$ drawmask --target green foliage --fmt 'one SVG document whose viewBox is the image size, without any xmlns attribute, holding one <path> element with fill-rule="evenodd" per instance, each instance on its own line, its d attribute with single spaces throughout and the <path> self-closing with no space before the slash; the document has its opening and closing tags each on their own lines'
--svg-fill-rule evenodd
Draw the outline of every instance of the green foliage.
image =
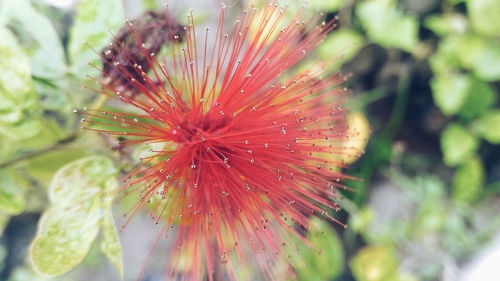
<svg viewBox="0 0 500 281">
<path fill-rule="evenodd" d="M 363 26 L 366 30 L 369 37 L 375 42 L 385 47 L 393 47 L 400 48 L 407 51 L 412 51 L 418 42 L 418 22 L 416 17 L 411 15 L 401 13 L 397 8 L 395 0 L 372 0 L 370 1 L 364 1 L 359 4 L 356 9 L 356 12 Z"/>
<path fill-rule="evenodd" d="M 488 171 L 496 171 L 496 167 L 487 167 L 494 155 L 486 159 L 483 150 L 496 149 L 500 141 L 500 111 L 498 105 L 500 73 L 500 2 L 496 0 L 460 0 L 432 1 L 436 6 L 420 13 L 412 1 L 380 0 L 340 1 L 310 0 L 307 12 L 326 12 L 329 19 L 338 14 L 340 28 L 325 37 L 317 52 L 310 54 L 332 62 L 332 71 L 355 59 L 353 75 L 364 77 L 364 67 L 379 59 L 384 68 L 375 65 L 368 74 L 370 83 L 383 79 L 385 66 L 403 65 L 418 66 L 430 64 L 433 76 L 429 81 L 408 81 L 412 85 L 429 83 L 434 103 L 442 114 L 432 115 L 430 122 L 436 126 L 432 134 L 441 135 L 440 145 L 443 156 L 442 162 L 426 150 L 429 144 L 418 145 L 419 156 L 409 156 L 406 151 L 416 151 L 413 141 L 394 139 L 399 129 L 391 123 L 389 131 L 377 116 L 371 116 L 374 137 L 364 158 L 348 173 L 364 180 L 345 183 L 358 191 L 355 195 L 345 191 L 345 197 L 355 197 L 351 203 L 347 198 L 339 202 L 349 215 L 349 228 L 340 235 L 326 223 L 314 218 L 313 223 L 319 230 L 306 235 L 311 249 L 298 242 L 300 261 L 295 261 L 298 280 L 333 280 L 342 274 L 345 256 L 354 256 L 349 265 L 355 280 L 417 280 L 415 275 L 400 274 L 398 257 L 413 261 L 424 255 L 431 263 L 421 260 L 415 272 L 423 280 L 435 280 L 440 273 L 443 258 L 450 262 L 466 260 L 500 225 L 498 214 L 498 180 Z M 78 265 L 86 257 L 94 261 L 82 266 L 98 266 L 100 259 L 88 254 L 90 248 L 108 259 L 122 276 L 123 269 L 121 249 L 111 210 L 111 204 L 117 190 L 116 175 L 118 170 L 108 158 L 87 156 L 101 154 L 100 147 L 116 140 L 88 134 L 80 135 L 76 118 L 71 109 L 90 105 L 93 95 L 79 89 L 88 81 L 84 77 L 98 73 L 87 63 L 100 64 L 99 56 L 82 42 L 85 41 L 98 52 L 108 45 L 112 32 L 123 26 L 124 12 L 121 0 L 81 0 L 73 12 L 46 6 L 45 1 L 5 0 L 0 2 L 0 235 L 12 216 L 43 212 L 29 256 L 38 274 L 26 265 L 13 268 L 8 281 L 39 281 L 54 280 L 40 275 L 62 276 L 56 280 L 76 280 L 72 274 L 63 274 Z M 396 186 L 381 209 L 374 201 L 371 177 L 381 178 L 380 170 Z M 394 94 L 385 84 L 374 89 L 358 100 L 366 100 L 355 109 L 367 113 L 371 103 Z M 401 113 L 402 122 L 414 116 L 404 115 L 404 103 L 395 102 L 392 116 Z M 147 150 L 137 149 L 136 154 L 122 151 L 119 159 L 144 157 Z M 302 5 L 292 2 L 282 23 L 291 19 Z M 144 8 L 160 10 L 159 1 L 137 0 Z M 378 44 L 387 58 L 382 60 L 367 42 Z M 411 102 L 430 97 L 426 89 L 413 95 Z M 97 107 L 104 110 L 125 111 L 111 104 Z M 131 170 L 132 160 L 120 163 L 122 170 Z M 422 28 L 433 32 L 420 40 L 418 36 Z M 137 200 L 130 197 L 120 203 L 119 208 L 127 209 L 127 201 Z M 408 179 L 402 170 L 415 171 L 416 176 Z M 208 17 L 196 16 L 197 25 L 203 24 Z M 0 245 L 0 265 L 5 249 Z M 359 238 L 367 245 L 359 250 Z M 48 186 L 50 202 L 45 199 Z M 164 149 L 153 144 L 154 151 Z M 418 254 L 412 255 L 413 248 L 419 249 Z M 408 124 L 400 123 L 408 132 Z M 397 99 L 404 95 L 398 90 Z M 388 215 L 396 207 L 395 215 Z M 392 200 L 399 204 L 386 204 Z"/>
<path fill-rule="evenodd" d="M 489 142 L 493 144 L 500 144 L 500 109 L 490 111 L 474 122 L 473 126 L 475 131 L 483 138 Z"/>
<path fill-rule="evenodd" d="M 68 148 L 66 149 L 56 150 L 32 158 L 27 161 L 27 170 L 33 178 L 47 185 L 48 186 L 53 177 L 57 170 L 66 164 L 83 157 L 88 155 L 88 151 L 83 149 L 73 148 Z"/>
<path fill-rule="evenodd" d="M 341 65 L 346 62 L 351 60 L 358 52 L 362 48 L 364 43 L 364 39 L 361 34 L 352 29 L 342 28 L 337 30 L 322 43 L 319 47 L 318 52 L 321 57 L 332 57 L 332 53 L 334 55 L 335 65 Z M 336 55 L 339 57 L 335 57 Z"/>
<path fill-rule="evenodd" d="M 367 246 L 359 251 L 350 263 L 350 267 L 357 281 L 380 281 L 391 280 L 395 281 L 398 280 L 397 274 L 398 262 L 393 250 L 382 246 Z"/>
<path fill-rule="evenodd" d="M 57 79 L 65 76 L 66 66 L 64 56 L 64 51 L 60 40 L 54 28 L 48 18 L 47 18 L 32 7 L 29 1 L 25 0 L 7 0 L 3 7 L 2 13 L 6 16 L 8 20 L 17 22 L 21 24 L 23 28 L 36 43 L 29 47 L 27 51 L 30 55 L 30 59 L 32 67 L 32 75 L 50 79 Z"/>
<path fill-rule="evenodd" d="M 72 71 L 75 76 L 82 78 L 89 73 L 95 72 L 95 69 L 88 65 L 89 62 L 98 63 L 99 57 L 95 52 L 83 43 L 85 42 L 99 52 L 105 45 L 109 43 L 112 36 L 108 30 L 115 31 L 122 26 L 124 18 L 124 13 L 122 5 L 122 1 L 118 0 L 103 1 L 95 0 L 84 0 L 79 3 L 76 16 L 70 31 L 69 52 L 69 58 L 72 65 Z"/>
<path fill-rule="evenodd" d="M 49 197 L 52 205 L 42 216 L 36 236 L 32 243 L 30 250 L 30 257 L 36 270 L 44 275 L 55 276 L 62 274 L 74 267 L 82 261 L 96 237 L 102 224 L 104 228 L 104 238 L 102 244 L 103 251 L 122 274 L 121 257 L 121 251 L 111 217 L 111 202 L 118 187 L 115 178 L 117 172 L 112 162 L 107 158 L 95 156 L 82 159 L 66 165 L 58 171 L 53 180 L 49 192 Z"/>
<path fill-rule="evenodd" d="M 442 110 L 444 114 L 449 115 L 453 115 L 457 113 L 460 109 L 466 100 L 470 82 L 468 75 L 456 74 L 450 74 L 450 75 L 434 77 L 431 81 L 431 88 L 432 86 L 434 100 L 437 106 Z"/>
<path fill-rule="evenodd" d="M 468 120 L 482 115 L 495 105 L 497 99 L 497 95 L 494 89 L 487 83 L 475 77 L 471 77 L 469 81 L 469 86 L 467 94 L 467 97 L 458 114 L 461 117 Z"/>
<path fill-rule="evenodd" d="M 454 176 L 453 183 L 453 198 L 458 201 L 470 202 L 470 203 L 474 202 L 481 196 L 482 192 L 483 185 L 484 179 L 484 169 L 480 159 L 476 158 L 473 158 L 468 161 L 458 168 Z"/>
<path fill-rule="evenodd" d="M 479 140 L 475 137 L 464 128 L 457 124 L 450 124 L 443 132 L 441 138 L 441 147 L 445 164 L 451 166 L 455 166 L 463 163 L 467 161 L 476 151 L 479 146 Z"/>
<path fill-rule="evenodd" d="M 468 15 L 470 19 L 472 27 L 479 33 L 488 36 L 500 36 L 500 23 L 498 19 L 498 15 L 500 14 L 500 2 L 496 0 L 467 0 Z"/>
<path fill-rule="evenodd" d="M 344 263 L 344 254 L 341 241 L 336 232 L 325 222 L 317 218 L 313 218 L 311 222 L 314 227 L 317 228 L 317 231 L 311 226 L 312 232 L 308 234 L 307 239 L 313 247 L 309 248 L 301 242 L 297 242 L 299 253 L 299 257 L 295 258 L 296 272 L 298 280 L 310 281 L 317 280 L 332 280 L 336 278 L 341 274 Z"/>
<path fill-rule="evenodd" d="M 459 33 L 463 33 L 466 31 L 468 23 L 466 17 L 460 14 L 456 13 L 450 13 L 448 14 L 431 15 L 426 18 L 424 22 L 424 26 L 428 28 L 438 35 L 441 36 L 445 36 L 450 34 Z"/>
<path fill-rule="evenodd" d="M 34 109 L 37 104 L 37 96 L 33 88 L 29 59 L 21 50 L 13 34 L 7 29 L 0 26 L 0 51 L 1 54 L 0 59 L 0 121 L 2 125 L 3 131 L 16 126 L 14 124 L 22 122 L 22 117 L 26 112 Z"/>
</svg>

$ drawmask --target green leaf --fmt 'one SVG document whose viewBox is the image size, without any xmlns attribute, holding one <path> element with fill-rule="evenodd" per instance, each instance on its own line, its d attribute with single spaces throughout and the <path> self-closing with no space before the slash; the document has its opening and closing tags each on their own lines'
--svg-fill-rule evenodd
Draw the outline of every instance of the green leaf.
<svg viewBox="0 0 500 281">
<path fill-rule="evenodd" d="M 36 76 L 53 79 L 58 79 L 64 76 L 66 71 L 65 58 L 62 43 L 49 19 L 44 15 L 36 10 L 27 0 L 7 0 L 3 8 L 2 12 L 7 16 L 10 21 L 15 20 L 23 25 L 23 33 L 28 33 L 36 42 L 35 46 L 27 50 L 30 54 L 30 58 L 33 76 Z"/>
<path fill-rule="evenodd" d="M 476 133 L 487 141 L 493 144 L 500 144 L 500 110 L 493 110 L 488 112 L 478 120 L 474 121 L 473 125 L 473 129 Z"/>
<path fill-rule="evenodd" d="M 112 202 L 118 190 L 118 185 L 115 179 L 111 179 L 111 180 L 107 182 L 105 192 L 102 199 L 103 203 L 104 216 L 103 221 L 103 239 L 101 243 L 101 250 L 116 268 L 118 271 L 121 278 L 123 279 L 123 271 L 122 252 L 121 247 L 116 229 L 114 224 L 112 212 Z"/>
<path fill-rule="evenodd" d="M 459 74 L 451 74 L 447 75 L 434 76 L 431 80 L 431 86 L 435 104 L 439 107 L 444 114 L 450 116 L 458 113 L 460 109 L 466 101 L 469 90 L 470 80 L 467 75 Z"/>
<path fill-rule="evenodd" d="M 84 41 L 98 51 L 111 41 L 112 37 L 108 31 L 108 29 L 115 31 L 121 27 L 124 19 L 124 12 L 121 0 L 111 0 L 107 1 L 93 0 L 84 0 L 79 3 L 73 25 L 70 32 L 69 47 L 69 57 L 71 62 L 74 75 L 81 78 L 94 71 L 92 67 L 88 66 L 89 61 L 95 63 L 99 61 L 99 56 L 87 46 L 83 44 Z"/>
<path fill-rule="evenodd" d="M 114 224 L 112 215 L 111 210 L 105 212 L 103 223 L 103 239 L 101 243 L 101 250 L 116 268 L 118 271 L 121 278 L 123 278 L 123 269 L 122 254 L 121 247 L 116 229 Z"/>
<path fill-rule="evenodd" d="M 457 59 L 452 55 L 446 51 L 442 48 L 443 44 L 440 44 L 437 52 L 436 52 L 429 57 L 429 64 L 434 74 L 438 76 L 444 76 L 456 73 L 460 67 Z"/>
<path fill-rule="evenodd" d="M 445 37 L 440 43 L 438 48 L 438 52 L 431 57 L 431 66 L 434 72 L 438 74 L 443 74 L 455 71 L 459 66 L 473 71 L 476 76 L 487 81 L 495 81 L 500 79 L 500 40 L 489 38 L 471 33 L 464 34 L 456 34 Z M 439 60 L 435 59 L 436 55 Z"/>
<path fill-rule="evenodd" d="M 446 14 L 441 14 L 428 16 L 424 21 L 424 26 L 428 28 L 438 35 L 443 36 L 455 33 L 464 33 L 467 29 L 467 19 L 463 15 L 454 13 L 450 13 Z"/>
<path fill-rule="evenodd" d="M 19 148 L 24 149 L 29 149 L 42 148 L 47 147 L 54 144 L 59 140 L 63 138 L 63 132 L 61 128 L 55 121 L 49 120 L 45 120 L 41 119 L 39 123 L 40 123 L 40 128 L 38 131 L 34 131 L 36 135 L 23 139 L 22 143 L 19 144 Z"/>
<path fill-rule="evenodd" d="M 489 36 L 495 36 L 500 35 L 500 21 L 498 20 L 498 16 L 500 13 L 500 2 L 497 0 L 467 0 L 467 5 L 468 15 L 471 21 L 471 25 L 478 33 Z"/>
<path fill-rule="evenodd" d="M 467 162 L 470 158 L 476 151 L 479 145 L 479 140 L 471 134 L 464 128 L 457 124 L 453 123 L 446 128 L 443 132 L 441 136 L 441 149 L 443 153 L 444 163 L 449 166 L 455 166 Z"/>
<path fill-rule="evenodd" d="M 40 220 L 36 236 L 31 245 L 30 250 L 30 257 L 35 270 L 44 275 L 51 276 L 55 276 L 60 275 L 70 270 L 82 261 L 96 237 L 100 226 L 99 222 L 101 215 L 101 200 L 89 200 L 84 198 L 80 202 L 71 204 L 64 206 L 56 205 L 52 207 L 43 214 Z"/>
<path fill-rule="evenodd" d="M 318 10 L 326 12 L 333 12 L 338 11 L 345 2 L 344 0 L 331 0 L 327 1 L 321 0 L 311 0 L 307 2 L 309 2 L 309 6 L 308 7 L 312 10 Z"/>
<path fill-rule="evenodd" d="M 31 138 L 40 133 L 42 129 L 42 124 L 39 120 L 35 119 L 22 119 L 21 121 L 14 123 L 5 125 L 0 127 L 0 135 L 6 136 L 15 141 L 25 140 L 26 139 Z"/>
<path fill-rule="evenodd" d="M 495 104 L 497 100 L 497 96 L 493 88 L 487 83 L 474 77 L 471 77 L 469 89 L 466 100 L 460 110 L 459 116 L 465 119 L 470 119 L 481 115 L 485 112 Z"/>
<path fill-rule="evenodd" d="M 496 81 L 500 80 L 500 40 L 491 40 L 488 45 L 477 57 L 473 64 L 472 68 L 474 72 L 478 77 L 487 81 Z"/>
<path fill-rule="evenodd" d="M 59 170 L 53 178 L 49 192 L 49 199 L 55 204 L 62 206 L 70 206 L 83 200 L 92 200 L 107 188 L 108 180 L 115 177 L 117 171 L 112 161 L 106 157 L 92 156 L 75 161 L 66 165 Z"/>
<path fill-rule="evenodd" d="M 30 158 L 27 163 L 27 170 L 30 175 L 35 179 L 48 186 L 52 178 L 57 171 L 64 165 L 81 158 L 88 156 L 88 152 L 84 149 L 72 148 L 57 150 L 43 154 Z"/>
<path fill-rule="evenodd" d="M 15 38 L 10 31 L 0 26 L 0 52 L 0 124 L 5 123 L 13 123 L 18 122 L 22 119 L 24 111 L 33 109 L 37 103 L 37 98 L 36 94 L 33 90 L 29 60 L 21 50 Z"/>
<path fill-rule="evenodd" d="M 454 175 L 453 184 L 453 198 L 458 201 L 473 203 L 480 197 L 482 191 L 484 179 L 484 169 L 480 159 L 476 157 L 474 157 L 458 168 Z"/>
<path fill-rule="evenodd" d="M 115 192 L 110 192 L 116 187 L 115 176 L 117 171 L 110 159 L 103 157 L 96 156 L 84 158 L 66 165 L 59 170 L 54 177 L 49 192 L 49 198 L 53 206 L 42 215 L 37 233 L 30 247 L 30 258 L 36 270 L 42 274 L 50 276 L 56 276 L 67 272 L 82 261 L 96 237 L 100 226 L 103 222 L 104 208 L 109 212 L 109 205 L 108 200 L 112 200 Z"/>
<path fill-rule="evenodd" d="M 478 59 L 485 50 L 490 42 L 483 37 L 476 34 L 469 33 L 469 34 L 458 35 L 454 36 L 447 37 L 442 43 L 446 46 L 445 49 L 458 60 L 463 68 L 472 69 Z"/>
<path fill-rule="evenodd" d="M 25 202 L 24 189 L 17 186 L 15 182 L 6 172 L 0 171 L 0 210 L 1 210 L 9 214 L 15 215 L 20 214 L 24 210 Z"/>
<path fill-rule="evenodd" d="M 350 263 L 351 270 L 354 276 L 357 281 L 376 281 L 397 280 L 397 275 L 398 263 L 395 254 L 393 250 L 382 246 L 373 245 L 371 246 L 367 246 L 358 251 Z"/>
<path fill-rule="evenodd" d="M 363 36 L 357 32 L 353 30 L 345 28 L 342 28 L 335 31 L 319 46 L 318 50 L 320 57 L 330 58 L 334 57 L 335 61 L 335 65 L 341 65 L 346 62 L 352 59 L 358 52 L 362 48 L 364 43 Z"/>
<path fill-rule="evenodd" d="M 337 234 L 328 224 L 328 223 L 317 218 L 313 218 L 310 223 L 315 227 L 311 227 L 311 229 L 317 228 L 317 231 L 313 230 L 308 234 L 307 239 L 311 244 L 313 248 L 309 248 L 300 242 L 297 242 L 300 252 L 299 251 L 301 260 L 297 259 L 295 262 L 296 267 L 295 269 L 298 280 L 333 280 L 339 276 L 342 272 L 344 261 L 344 254 L 341 241 Z"/>
<path fill-rule="evenodd" d="M 373 209 L 369 207 L 363 207 L 363 208 L 351 215 L 351 217 L 349 221 L 349 224 L 355 232 L 362 233 L 368 231 L 369 227 L 372 223 L 374 221 L 375 215 Z"/>
<path fill-rule="evenodd" d="M 419 25 L 416 16 L 403 14 L 396 6 L 396 1 L 392 0 L 374 0 L 368 1 L 366 0 L 357 5 L 356 13 L 363 27 L 367 32 L 371 40 L 385 47 L 393 47 L 400 48 L 406 51 L 412 51 L 418 42 L 418 29 Z"/>
</svg>

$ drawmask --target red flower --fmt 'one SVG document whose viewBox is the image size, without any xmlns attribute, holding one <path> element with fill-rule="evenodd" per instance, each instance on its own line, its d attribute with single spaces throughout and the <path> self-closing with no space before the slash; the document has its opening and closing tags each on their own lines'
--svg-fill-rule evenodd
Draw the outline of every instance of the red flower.
<svg viewBox="0 0 500 281">
<path fill-rule="evenodd" d="M 245 11 L 227 34 L 223 28 L 224 6 L 216 29 L 196 34 L 192 14 L 187 15 L 190 23 L 185 29 L 184 46 L 177 35 L 171 34 L 169 50 L 173 55 L 167 60 L 160 60 L 143 45 L 146 67 L 136 63 L 119 41 L 114 42 L 102 58 L 116 69 L 113 76 L 102 73 L 115 83 L 99 83 L 104 87 L 97 91 L 138 109 L 141 113 L 86 111 L 85 129 L 128 137 L 120 146 L 143 143 L 161 144 L 162 148 L 143 160 L 142 164 L 128 176 L 123 190 L 140 198 L 127 215 L 131 218 L 147 206 L 165 235 L 172 227 L 178 230 L 167 276 L 175 278 L 181 268 L 185 280 L 217 279 L 218 268 L 223 267 L 229 278 L 235 280 L 248 265 L 256 264 L 267 279 L 282 279 L 285 272 L 294 275 L 290 255 L 297 255 L 294 245 L 298 239 L 305 242 L 301 228 L 309 230 L 309 214 L 319 214 L 335 221 L 327 212 L 331 209 L 339 209 L 333 200 L 338 197 L 335 193 L 337 187 L 345 188 L 339 181 L 345 178 L 336 168 L 342 166 L 330 154 L 345 153 L 341 140 L 346 139 L 345 110 L 342 105 L 346 90 L 337 86 L 345 80 L 340 74 L 323 76 L 324 62 L 318 63 L 307 71 L 291 76 L 286 73 L 316 47 L 335 26 L 334 22 L 321 22 L 321 16 L 305 16 L 302 9 L 291 23 L 282 24 L 283 10 L 272 2 L 259 12 L 254 6 Z M 104 131 L 96 127 L 110 121 L 117 122 Z M 129 22 L 130 31 L 140 43 L 140 37 Z M 126 86 L 114 87 L 120 81 L 127 81 Z M 119 62 L 125 58 L 128 67 Z M 143 72 L 150 68 L 150 74 Z"/>
</svg>

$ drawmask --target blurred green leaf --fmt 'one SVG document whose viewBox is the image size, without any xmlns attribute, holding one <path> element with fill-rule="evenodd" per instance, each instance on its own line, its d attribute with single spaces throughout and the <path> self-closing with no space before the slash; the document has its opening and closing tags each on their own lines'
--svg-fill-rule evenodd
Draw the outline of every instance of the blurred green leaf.
<svg viewBox="0 0 500 281">
<path fill-rule="evenodd" d="M 49 197 L 53 206 L 42 215 L 36 236 L 31 245 L 30 252 L 30 258 L 36 270 L 44 275 L 55 276 L 65 273 L 81 262 L 87 253 L 98 232 L 100 226 L 103 221 L 105 196 L 114 196 L 112 189 L 116 187 L 115 176 L 117 172 L 112 161 L 104 157 L 96 156 L 82 159 L 66 165 L 57 172 L 52 182 L 49 192 Z"/>
<path fill-rule="evenodd" d="M 123 267 L 122 254 L 121 247 L 116 229 L 114 224 L 112 214 L 110 210 L 105 213 L 104 217 L 103 226 L 103 240 L 101 243 L 101 250 L 116 268 L 118 271 L 121 278 L 123 278 Z"/>
<path fill-rule="evenodd" d="M 15 144 L 14 146 L 15 141 L 5 136 L 4 136 L 0 138 L 0 159 L 2 159 L 2 163 L 5 160 L 9 159 L 12 154 L 13 154 L 15 149 Z"/>
<path fill-rule="evenodd" d="M 18 144 L 20 149 L 31 149 L 42 148 L 47 147 L 55 143 L 59 140 L 63 138 L 63 132 L 61 128 L 55 121 L 51 120 L 45 120 L 41 119 L 39 123 L 41 128 L 38 131 L 34 130 L 35 135 L 25 139 L 20 143 Z"/>
<path fill-rule="evenodd" d="M 50 20 L 32 6 L 28 0 L 7 0 L 3 7 L 3 13 L 7 16 L 9 20 L 15 20 L 19 22 L 23 25 L 24 29 L 37 43 L 33 48 L 28 48 L 28 51 L 31 63 L 32 75 L 52 79 L 59 79 L 65 75 L 66 68 L 64 52 L 61 41 L 58 36 Z"/>
<path fill-rule="evenodd" d="M 16 215 L 21 213 L 24 209 L 25 203 L 24 189 L 18 186 L 12 178 L 8 174 L 3 171 L 0 171 L 0 210 L 12 215 Z"/>
<path fill-rule="evenodd" d="M 77 148 L 67 148 L 49 152 L 30 158 L 27 162 L 27 170 L 30 175 L 35 179 L 48 186 L 52 178 L 58 169 L 66 164 L 89 155 L 86 150 Z"/>
<path fill-rule="evenodd" d="M 472 68 L 474 72 L 478 77 L 487 81 L 496 81 L 500 80 L 500 40 L 490 40 L 487 47 L 483 50 L 474 62 Z"/>
<path fill-rule="evenodd" d="M 498 16 L 500 13 L 500 1 L 496 0 L 467 0 L 467 12 L 471 22 L 472 27 L 479 33 L 489 36 L 493 36 L 500 35 L 500 22 Z"/>
<path fill-rule="evenodd" d="M 18 122 L 1 126 L 0 127 L 0 134 L 8 137 L 16 141 L 24 140 L 35 136 L 41 132 L 42 128 L 42 124 L 39 120 L 32 118 L 26 118 Z"/>
<path fill-rule="evenodd" d="M 100 200 L 91 200 L 91 198 L 84 198 L 79 202 L 70 202 L 74 205 L 58 206 L 53 206 L 43 214 L 40 220 L 36 236 L 31 245 L 30 250 L 30 256 L 33 266 L 39 273 L 49 276 L 56 276 L 65 273 L 81 262 L 87 253 L 98 232 L 100 226 L 99 221 L 101 215 Z"/>
<path fill-rule="evenodd" d="M 312 230 L 312 233 L 308 234 L 307 239 L 314 248 L 309 248 L 300 242 L 297 242 L 300 251 L 299 253 L 302 261 L 297 259 L 295 262 L 296 267 L 295 271 L 297 275 L 297 279 L 306 281 L 309 280 L 332 280 L 338 277 L 342 272 L 344 261 L 344 254 L 341 241 L 337 234 L 327 222 L 317 218 L 313 218 L 310 223 L 317 228 L 319 232 Z M 321 252 L 318 254 L 318 250 Z"/>
<path fill-rule="evenodd" d="M 454 175 L 453 184 L 453 198 L 458 201 L 467 202 L 471 203 L 476 201 L 481 194 L 483 186 L 484 176 L 484 169 L 480 159 L 475 156 L 458 168 Z"/>
<path fill-rule="evenodd" d="M 143 10 L 153 10 L 153 11 L 157 10 L 158 6 L 158 4 L 156 0 L 141 0 L 141 5 L 142 3 Z"/>
<path fill-rule="evenodd" d="M 32 109 L 36 106 L 37 102 L 36 94 L 33 90 L 33 86 L 31 78 L 30 64 L 27 57 L 21 50 L 15 38 L 10 31 L 0 26 L 0 52 L 0 124 L 5 123 L 14 123 L 20 121 L 25 111 Z"/>
<path fill-rule="evenodd" d="M 458 113 L 460 109 L 466 101 L 468 92 L 469 90 L 470 80 L 468 76 L 463 74 L 451 74 L 447 75 L 441 75 L 433 77 L 430 81 L 435 104 L 439 107 L 444 114 L 450 116 Z"/>
<path fill-rule="evenodd" d="M 463 68 L 470 69 L 472 68 L 478 59 L 487 47 L 489 42 L 482 37 L 476 34 L 468 33 L 469 34 L 457 35 L 451 36 L 446 38 L 441 44 L 445 45 L 445 50 L 454 56 L 456 56 L 456 58 L 460 63 Z"/>
<path fill-rule="evenodd" d="M 445 76 L 456 73 L 460 67 L 459 62 L 454 56 L 447 51 L 443 49 L 443 44 L 440 44 L 437 52 L 433 53 L 429 58 L 429 64 L 434 74 L 438 76 Z"/>
<path fill-rule="evenodd" d="M 118 185 L 116 180 L 113 179 L 107 183 L 106 189 L 102 199 L 103 203 L 103 209 L 104 213 L 103 222 L 103 239 L 101 243 L 101 250 L 116 268 L 118 271 L 121 278 L 123 279 L 123 269 L 122 252 L 121 247 L 116 229 L 114 224 L 112 212 L 112 203 L 118 189 Z"/>
<path fill-rule="evenodd" d="M 500 110 L 493 110 L 488 112 L 478 120 L 474 121 L 473 125 L 473 129 L 476 133 L 487 141 L 493 144 L 500 144 Z"/>
<path fill-rule="evenodd" d="M 467 28 L 467 19 L 463 15 L 455 13 L 450 13 L 446 14 L 441 14 L 431 15 L 424 19 L 424 26 L 428 28 L 438 35 L 443 36 L 455 33 L 464 33 Z"/>
<path fill-rule="evenodd" d="M 418 42 L 418 29 L 419 25 L 416 16 L 404 14 L 397 8 L 395 0 L 375 0 L 367 1 L 365 0 L 357 5 L 356 9 L 356 13 L 368 35 L 373 41 L 385 47 L 395 47 L 400 48 L 406 51 L 412 51 Z"/>
<path fill-rule="evenodd" d="M 364 206 L 359 212 L 352 214 L 351 213 L 351 217 L 349 221 L 349 225 L 352 227 L 353 231 L 360 233 L 360 232 L 364 232 L 367 230 L 374 220 L 375 216 L 373 209 L 367 206 Z"/>
<path fill-rule="evenodd" d="M 397 280 L 397 275 L 398 263 L 394 251 L 388 248 L 381 246 L 371 245 L 373 246 L 367 246 L 358 251 L 354 257 L 350 262 L 350 267 L 354 276 L 357 281 L 380 281 Z"/>
<path fill-rule="evenodd" d="M 86 42 L 96 50 L 99 51 L 107 44 L 111 41 L 112 37 L 108 30 L 116 31 L 123 25 L 124 15 L 123 5 L 121 0 L 111 0 L 107 1 L 93 0 L 84 0 L 79 3 L 73 25 L 70 32 L 69 49 L 69 56 L 72 66 L 72 70 L 75 76 L 82 78 L 95 70 L 87 64 L 91 61 L 95 63 L 99 61 L 99 56 L 87 46 L 82 43 Z"/>
<path fill-rule="evenodd" d="M 68 80 L 66 79 L 51 80 L 41 79 L 38 77 L 34 77 L 34 86 L 40 97 L 40 103 L 41 107 L 45 109 L 54 110 L 58 111 L 65 108 L 69 106 L 68 101 L 68 97 L 67 95 L 69 91 L 73 97 L 77 94 L 73 89 L 67 91 L 67 86 Z"/>
<path fill-rule="evenodd" d="M 318 10 L 326 12 L 333 12 L 338 11 L 345 1 L 343 0 L 331 0 L 327 1 L 321 0 L 311 0 L 309 1 L 309 5 L 308 7 L 312 10 Z"/>
<path fill-rule="evenodd" d="M 475 77 L 471 77 L 470 82 L 469 89 L 466 100 L 460 110 L 459 116 L 466 119 L 470 119 L 479 116 L 483 114 L 497 102 L 497 96 L 492 87 L 487 83 Z"/>
<path fill-rule="evenodd" d="M 464 128 L 457 124 L 453 123 L 443 130 L 441 137 L 441 149 L 443 153 L 444 163 L 449 166 L 455 166 L 467 162 L 470 158 L 476 151 L 479 145 L 479 140 L 471 134 Z"/>
<path fill-rule="evenodd" d="M 352 59 L 358 52 L 363 46 L 364 42 L 363 36 L 357 32 L 353 30 L 345 28 L 335 30 L 330 36 L 329 35 L 326 39 L 319 47 L 318 50 L 320 57 L 331 58 L 332 54 L 339 57 L 334 57 L 336 66 L 340 66 L 344 63 Z"/>
<path fill-rule="evenodd" d="M 431 66 L 434 72 L 439 75 L 455 72 L 460 67 L 473 71 L 477 77 L 487 81 L 495 81 L 500 79 L 500 41 L 482 36 L 472 33 L 455 34 L 445 37 L 440 43 L 437 52 L 431 56 L 430 61 Z"/>
</svg>

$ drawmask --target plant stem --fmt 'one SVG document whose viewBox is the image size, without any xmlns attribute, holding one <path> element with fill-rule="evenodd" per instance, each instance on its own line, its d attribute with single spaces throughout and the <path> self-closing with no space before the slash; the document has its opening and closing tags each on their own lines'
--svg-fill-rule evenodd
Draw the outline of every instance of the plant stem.
<svg viewBox="0 0 500 281">
<path fill-rule="evenodd" d="M 77 138 L 77 134 L 75 133 L 69 136 L 58 141 L 52 145 L 43 149 L 35 151 L 30 152 L 0 164 L 0 169 L 3 169 L 7 167 L 17 163 L 18 162 L 29 159 L 36 156 L 47 153 L 54 150 L 58 149 L 63 145 L 65 145 L 72 142 L 73 141 Z"/>
</svg>

